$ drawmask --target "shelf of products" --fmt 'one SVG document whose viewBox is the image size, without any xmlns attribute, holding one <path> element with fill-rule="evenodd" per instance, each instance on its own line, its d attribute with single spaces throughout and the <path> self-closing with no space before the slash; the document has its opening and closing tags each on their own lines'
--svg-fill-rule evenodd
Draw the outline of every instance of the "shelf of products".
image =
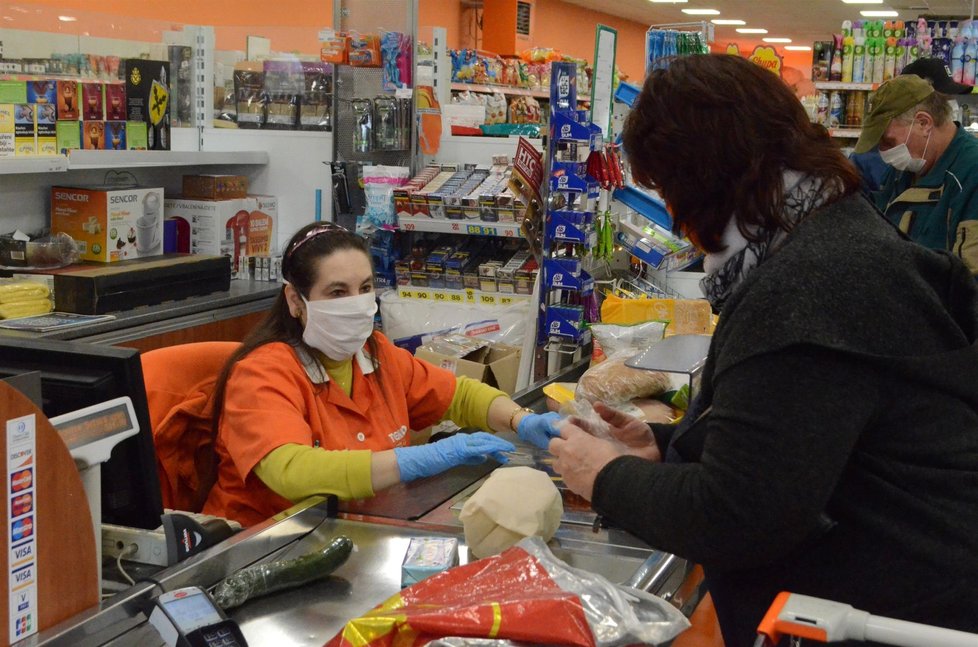
<svg viewBox="0 0 978 647">
<path fill-rule="evenodd" d="M 268 165 L 268 152 L 261 151 L 239 152 L 149 151 L 74 150 L 69 155 L 35 156 L 0 158 L 0 175 L 9 174 L 58 173 L 76 170 L 95 170 L 99 169 L 165 167 L 218 165 Z"/>
<path fill-rule="evenodd" d="M 533 89 L 511 86 L 457 82 L 453 82 L 450 87 L 454 91 L 466 91 L 482 93 L 488 93 L 499 92 L 506 95 L 523 96 L 530 96 L 538 99 L 549 100 L 550 96 L 549 91 L 544 89 Z M 588 104 L 591 100 L 588 98 L 579 98 L 578 103 Z"/>
<path fill-rule="evenodd" d="M 467 220 L 459 220 L 437 219 L 425 217 L 413 217 L 399 216 L 398 228 L 402 231 L 413 232 L 411 231 L 423 232 L 457 234 L 496 237 L 517 238 L 521 236 L 519 224 L 514 222 L 499 223 L 481 222 L 475 222 Z"/>
<path fill-rule="evenodd" d="M 861 133 L 861 128 L 830 128 L 829 131 L 830 136 L 835 138 L 858 139 Z"/>
<path fill-rule="evenodd" d="M 486 292 L 470 289 L 458 290 L 438 288 L 430 288 L 410 286 L 398 286 L 397 295 L 402 298 L 415 300 L 462 304 L 497 305 L 504 306 L 529 302 L 532 297 L 528 295 Z"/>
<path fill-rule="evenodd" d="M 875 91 L 878 87 L 879 83 L 860 83 L 823 81 L 819 81 L 814 84 L 817 90 L 858 91 Z"/>
</svg>

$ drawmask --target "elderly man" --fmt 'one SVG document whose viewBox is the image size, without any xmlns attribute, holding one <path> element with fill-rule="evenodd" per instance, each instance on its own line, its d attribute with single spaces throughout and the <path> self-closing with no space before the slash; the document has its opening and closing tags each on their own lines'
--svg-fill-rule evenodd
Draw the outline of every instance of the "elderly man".
<svg viewBox="0 0 978 647">
<path fill-rule="evenodd" d="M 938 92 L 924 79 L 914 75 L 902 75 L 885 82 L 871 98 L 870 111 L 865 120 L 863 130 L 855 148 L 855 153 L 863 153 L 878 145 L 882 158 L 890 167 L 876 196 L 877 205 L 887 218 L 915 241 L 930 248 L 950 250 L 967 264 L 974 274 L 978 274 L 978 140 L 951 119 L 948 97 Z"/>
</svg>

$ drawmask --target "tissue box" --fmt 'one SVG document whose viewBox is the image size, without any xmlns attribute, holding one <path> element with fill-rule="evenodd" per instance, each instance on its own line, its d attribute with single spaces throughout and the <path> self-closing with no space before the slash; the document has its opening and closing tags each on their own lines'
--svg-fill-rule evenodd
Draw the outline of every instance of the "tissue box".
<svg viewBox="0 0 978 647">
<path fill-rule="evenodd" d="M 458 565 L 459 561 L 458 548 L 458 540 L 454 538 L 430 537 L 414 537 L 410 539 L 401 570 L 401 588 L 407 587 L 424 579 Z"/>
<path fill-rule="evenodd" d="M 163 188 L 126 188 L 104 187 L 76 188 L 54 186 L 51 191 L 51 231 L 68 233 L 78 244 L 82 260 L 112 262 L 141 257 L 156 256 L 163 253 L 163 215 L 161 209 L 164 201 Z"/>
</svg>

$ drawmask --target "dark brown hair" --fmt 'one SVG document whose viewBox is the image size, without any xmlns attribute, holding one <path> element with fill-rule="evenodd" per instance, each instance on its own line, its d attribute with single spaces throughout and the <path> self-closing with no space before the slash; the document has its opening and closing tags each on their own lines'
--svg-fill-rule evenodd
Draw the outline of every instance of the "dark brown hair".
<svg viewBox="0 0 978 647">
<path fill-rule="evenodd" d="M 318 279 L 319 261 L 337 251 L 349 249 L 361 251 L 370 259 L 369 247 L 365 239 L 341 227 L 314 223 L 304 227 L 294 234 L 287 245 L 283 256 L 282 275 L 302 296 L 308 299 L 311 289 Z M 229 358 L 216 382 L 213 398 L 212 435 L 216 437 L 222 415 L 228 380 L 235 364 L 258 347 L 275 342 L 282 342 L 305 349 L 308 354 L 314 355 L 314 351 L 302 340 L 303 326 L 300 320 L 291 315 L 283 286 L 267 315 L 244 340 L 241 346 Z M 379 351 L 375 339 L 371 336 L 367 341 L 367 349 L 376 368 Z M 208 490 L 217 477 L 215 464 L 204 489 Z M 379 371 L 376 376 L 380 379 Z"/>
<path fill-rule="evenodd" d="M 776 75 L 738 56 L 711 54 L 677 58 L 650 73 L 626 123 L 623 138 L 633 177 L 639 184 L 656 189 L 669 205 L 674 221 L 674 232 L 684 234 L 708 253 L 725 249 L 721 239 L 730 217 L 735 215 L 741 233 L 749 240 L 759 240 L 765 230 L 790 228 L 783 218 L 783 171 L 791 169 L 826 181 L 825 190 L 835 192 L 830 201 L 859 191 L 859 172 L 849 163 L 823 127 L 812 123 L 798 99 Z"/>
</svg>

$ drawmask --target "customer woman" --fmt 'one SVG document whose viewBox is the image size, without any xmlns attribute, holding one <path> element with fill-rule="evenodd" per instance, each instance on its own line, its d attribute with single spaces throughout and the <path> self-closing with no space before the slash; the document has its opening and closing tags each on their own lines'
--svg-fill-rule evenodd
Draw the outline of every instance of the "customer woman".
<svg viewBox="0 0 978 647">
<path fill-rule="evenodd" d="M 411 430 L 420 430 L 443 419 L 489 431 L 516 430 L 521 439 L 546 447 L 556 414 L 536 415 L 520 407 L 499 390 L 420 361 L 373 330 L 376 309 L 371 260 L 364 239 L 333 224 L 311 224 L 295 234 L 286 247 L 281 268 L 285 283 L 269 315 L 230 359 L 215 387 L 215 447 L 219 461 L 217 479 L 203 510 L 250 525 L 262 521 L 310 495 L 331 493 L 343 498 L 365 498 L 396 483 L 433 475 L 456 465 L 483 462 L 488 455 L 505 462 L 502 452 L 513 451 L 514 445 L 488 433 L 458 434 L 431 444 L 410 446 Z"/>
<path fill-rule="evenodd" d="M 727 647 L 753 645 L 758 623 L 779 590 L 836 600 L 878 615 L 978 632 L 978 351 L 978 306 L 973 277 L 955 257 L 914 244 L 892 227 L 860 194 L 858 176 L 821 127 L 810 123 L 802 106 L 777 76 L 737 56 L 703 55 L 677 59 L 650 74 L 627 122 L 623 139 L 635 181 L 658 190 L 673 212 L 676 227 L 706 252 L 704 292 L 721 314 L 693 406 L 679 426 L 647 426 L 630 417 L 600 408 L 614 435 L 631 447 L 626 453 L 570 424 L 550 444 L 556 467 L 571 489 L 592 501 L 594 509 L 654 546 L 703 564 Z"/>
</svg>

